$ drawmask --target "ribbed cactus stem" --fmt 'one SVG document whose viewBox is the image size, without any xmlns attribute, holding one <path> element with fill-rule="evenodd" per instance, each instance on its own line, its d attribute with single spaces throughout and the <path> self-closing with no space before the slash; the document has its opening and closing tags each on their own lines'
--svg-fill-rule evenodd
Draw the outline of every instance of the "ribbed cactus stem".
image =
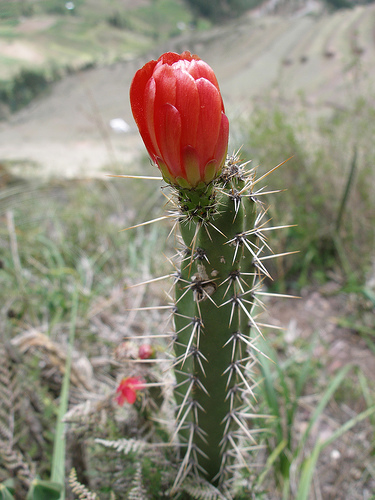
<svg viewBox="0 0 375 500">
<path fill-rule="evenodd" d="M 223 167 L 228 148 L 229 124 L 217 80 L 211 68 L 197 56 L 186 52 L 179 54 L 167 52 L 154 61 L 149 61 L 135 75 L 130 88 L 130 97 L 133 115 L 152 161 L 158 166 L 165 181 L 172 186 L 174 195 L 171 200 L 177 207 L 177 220 L 182 239 L 180 270 L 176 275 L 174 317 L 176 330 L 175 334 L 173 367 L 175 372 L 176 427 L 171 441 L 178 439 L 182 455 L 182 462 L 173 487 L 175 493 L 187 475 L 210 481 L 205 498 L 212 497 L 213 485 L 219 485 L 229 499 L 231 495 L 231 483 L 240 467 L 248 467 L 248 450 L 255 446 L 251 424 L 255 411 L 252 405 L 253 389 L 252 368 L 256 361 L 257 350 L 254 343 L 260 332 L 255 320 L 253 311 L 263 276 L 267 275 L 260 252 L 268 245 L 262 232 L 264 210 L 252 188 L 267 175 L 255 180 L 255 172 L 240 165 L 236 155 L 228 159 Z"/>
<path fill-rule="evenodd" d="M 174 345 L 176 383 L 175 396 L 177 403 L 177 425 L 176 432 L 185 448 L 184 471 L 195 471 L 216 485 L 222 482 L 228 474 L 237 445 L 238 430 L 250 436 L 247 415 L 249 405 L 245 402 L 252 391 L 250 379 L 247 372 L 253 360 L 252 340 L 249 335 L 251 327 L 257 328 L 251 314 L 261 261 L 258 259 L 257 202 L 252 193 L 252 177 L 235 164 L 231 163 L 224 168 L 222 175 L 207 192 L 201 192 L 198 205 L 192 206 L 185 200 L 195 198 L 197 194 L 184 192 L 179 198 L 180 213 L 179 224 L 184 246 L 180 272 L 175 287 L 176 304 L 175 313 L 176 340 Z"/>
</svg>

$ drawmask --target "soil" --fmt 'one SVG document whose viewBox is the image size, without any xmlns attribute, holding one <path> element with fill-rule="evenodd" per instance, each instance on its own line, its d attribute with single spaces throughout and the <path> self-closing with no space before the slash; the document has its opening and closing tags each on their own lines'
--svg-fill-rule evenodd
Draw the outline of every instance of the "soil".
<svg viewBox="0 0 375 500">
<path fill-rule="evenodd" d="M 354 304 L 350 304 L 354 298 L 349 294 L 325 293 L 331 288 L 336 290 L 336 285 L 332 282 L 319 289 L 307 289 L 299 299 L 283 300 L 278 300 L 268 306 L 275 323 L 286 329 L 285 340 L 291 344 L 299 338 L 309 342 L 317 342 L 313 354 L 316 359 L 324 359 L 326 364 L 325 370 L 330 376 L 345 365 L 350 364 L 361 368 L 366 376 L 375 382 L 375 356 L 364 339 L 356 333 L 355 329 L 340 327 L 340 318 L 352 314 Z"/>
</svg>

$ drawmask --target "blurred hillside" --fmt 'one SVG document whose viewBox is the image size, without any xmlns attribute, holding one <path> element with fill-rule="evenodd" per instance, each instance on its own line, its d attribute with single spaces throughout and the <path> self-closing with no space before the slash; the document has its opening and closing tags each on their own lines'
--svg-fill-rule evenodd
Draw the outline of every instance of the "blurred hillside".
<svg viewBox="0 0 375 500">
<path fill-rule="evenodd" d="M 78 72 L 75 71 L 53 85 L 45 95 L 33 101 L 27 108 L 7 117 L 9 119 L 0 123 L 0 160 L 20 175 L 57 175 L 57 176 L 96 175 L 99 171 L 112 172 L 119 168 L 122 170 L 134 169 L 134 158 L 143 147 L 133 124 L 127 94 L 133 73 L 149 58 L 157 58 L 164 50 L 189 50 L 196 53 L 214 68 L 221 86 L 228 114 L 232 118 L 245 117 L 260 98 L 273 99 L 293 108 L 298 102 L 311 111 L 311 116 L 344 108 L 360 96 L 370 96 L 375 73 L 375 4 L 358 6 L 330 13 L 319 2 L 287 2 L 288 9 L 282 9 L 285 2 L 266 2 L 239 19 L 207 30 L 187 30 L 190 15 L 184 6 L 177 1 L 172 12 L 169 0 L 130 2 L 132 9 L 128 10 L 126 1 L 121 11 L 115 10 L 121 5 L 114 2 L 88 0 L 77 4 L 77 14 L 37 14 L 19 21 L 16 27 L 8 25 L 9 33 L 22 33 L 4 42 L 7 20 L 2 23 L 2 59 L 0 59 L 0 71 L 4 71 L 4 43 L 14 57 L 8 68 L 15 67 L 17 49 L 35 65 L 32 54 L 41 61 L 56 60 L 52 53 L 61 54 L 61 60 L 69 60 L 70 45 L 65 42 L 69 38 L 72 45 L 75 38 L 75 54 L 95 53 L 102 37 L 107 44 L 100 63 L 98 61 Z M 159 5 L 156 25 L 162 30 L 156 35 L 143 33 L 139 26 L 135 30 L 109 28 L 109 12 L 118 12 L 119 18 L 134 22 L 147 15 L 149 21 L 153 6 Z M 132 132 L 127 135 L 114 132 L 108 124 L 112 118 L 122 118 L 132 126 Z M 90 23 L 78 26 L 78 11 L 88 9 L 93 13 Z M 112 65 L 103 63 L 113 46 L 113 53 L 122 54 Z M 163 27 L 157 24 L 165 7 L 168 16 L 163 19 Z M 173 30 L 184 29 L 184 34 L 170 38 Z M 64 35 L 64 52 L 57 42 Z M 46 43 L 47 37 L 56 37 L 56 43 Z M 61 17 L 69 18 L 69 23 L 64 25 Z M 232 126 L 232 137 L 237 133 L 235 124 Z M 25 40 L 30 41 L 28 54 Z"/>
<path fill-rule="evenodd" d="M 76 0 L 72 1 L 58 0 L 37 1 L 33 0 L 1 0 L 0 5 L 0 80 L 5 80 L 24 68 L 47 68 L 51 72 L 73 71 L 86 65 L 110 63 L 117 59 L 131 59 L 145 51 L 157 41 L 164 40 L 180 34 L 193 17 L 182 1 L 160 0 L 151 2 L 146 0 Z"/>
</svg>

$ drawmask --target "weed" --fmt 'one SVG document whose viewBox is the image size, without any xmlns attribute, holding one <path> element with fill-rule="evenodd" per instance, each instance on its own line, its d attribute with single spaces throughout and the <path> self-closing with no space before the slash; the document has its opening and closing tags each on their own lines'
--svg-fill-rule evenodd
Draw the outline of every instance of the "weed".
<svg viewBox="0 0 375 500">
<path fill-rule="evenodd" d="M 362 282 L 371 263 L 371 252 L 375 235 L 375 213 L 373 207 L 375 179 L 371 166 L 375 161 L 372 140 L 374 132 L 371 101 L 361 98 L 352 103 L 345 111 L 336 111 L 331 116 L 319 119 L 316 125 L 309 124 L 306 112 L 286 111 L 280 106 L 263 102 L 251 115 L 250 132 L 245 147 L 253 158 L 264 168 L 273 163 L 275 158 L 293 156 L 284 170 L 282 178 L 273 180 L 271 188 L 281 189 L 288 184 L 288 190 L 278 197 L 277 208 L 271 206 L 270 213 L 274 219 L 279 220 L 278 213 L 282 213 L 283 222 L 296 224 L 278 241 L 273 241 L 274 248 L 299 248 L 302 258 L 284 260 L 282 268 L 277 270 L 278 277 L 290 283 L 297 280 L 300 287 L 306 286 L 313 280 L 320 282 L 327 280 L 329 271 L 334 271 L 349 281 Z"/>
</svg>

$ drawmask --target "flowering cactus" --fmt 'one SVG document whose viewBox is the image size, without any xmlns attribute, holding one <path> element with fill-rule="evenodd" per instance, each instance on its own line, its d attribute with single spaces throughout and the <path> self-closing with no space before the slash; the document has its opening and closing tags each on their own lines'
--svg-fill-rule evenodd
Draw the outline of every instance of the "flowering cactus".
<svg viewBox="0 0 375 500">
<path fill-rule="evenodd" d="M 150 156 L 160 169 L 164 178 L 172 187 L 172 199 L 181 236 L 180 271 L 175 276 L 174 322 L 175 326 L 173 367 L 175 375 L 176 429 L 171 441 L 177 437 L 182 454 L 182 463 L 175 481 L 175 489 L 192 473 L 198 481 L 203 479 L 223 489 L 228 498 L 231 484 L 240 465 L 248 468 L 248 451 L 257 446 L 251 430 L 251 419 L 256 416 L 252 403 L 254 383 L 251 378 L 258 351 L 254 343 L 261 330 L 254 319 L 253 306 L 257 301 L 264 276 L 269 276 L 263 264 L 262 250 L 268 247 L 264 233 L 266 212 L 258 198 L 264 193 L 253 191 L 257 182 L 254 170 L 246 170 L 246 164 L 240 165 L 236 155 L 225 160 L 229 127 L 218 85 L 212 69 L 195 55 L 185 52 L 180 55 L 172 53 L 163 54 L 157 61 L 151 61 L 136 73 L 130 89 L 130 99 L 134 117 Z"/>
<path fill-rule="evenodd" d="M 186 52 L 179 54 L 168 52 L 155 61 L 150 61 L 136 73 L 130 88 L 130 98 L 133 115 L 151 159 L 157 164 L 167 183 L 187 188 L 195 188 L 202 184 L 208 184 L 220 174 L 226 157 L 228 142 L 229 126 L 216 77 L 210 66 L 196 56 Z"/>
</svg>

